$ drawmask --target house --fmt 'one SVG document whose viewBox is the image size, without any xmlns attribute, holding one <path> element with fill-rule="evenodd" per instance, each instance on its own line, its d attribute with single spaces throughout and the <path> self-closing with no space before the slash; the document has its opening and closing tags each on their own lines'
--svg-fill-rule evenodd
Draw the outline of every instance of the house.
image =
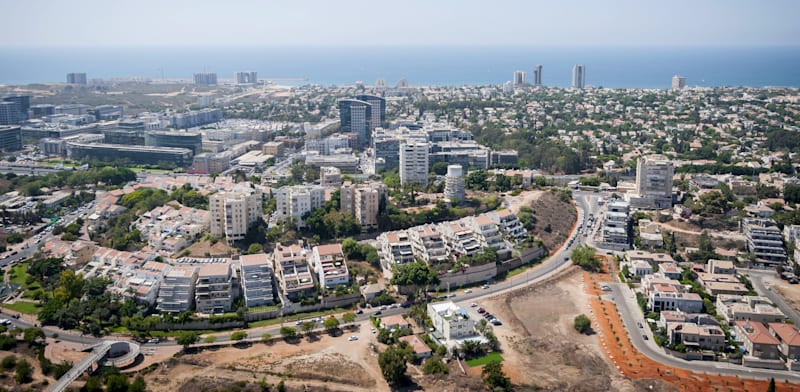
<svg viewBox="0 0 800 392">
<path fill-rule="evenodd" d="M 785 316 L 768 298 L 759 296 L 751 296 L 729 295 L 721 294 L 717 296 L 716 306 L 718 313 L 730 324 L 740 321 L 751 321 L 761 323 L 783 322 Z"/>
<path fill-rule="evenodd" d="M 736 336 L 743 344 L 749 357 L 766 360 L 779 360 L 781 355 L 780 343 L 769 331 L 764 325 L 758 322 L 746 321 L 737 321 L 735 324 Z"/>
<path fill-rule="evenodd" d="M 404 318 L 400 315 L 392 315 L 381 318 L 380 328 L 391 330 L 407 329 L 411 330 L 411 324 Z"/>
<path fill-rule="evenodd" d="M 667 331 L 671 344 L 683 344 L 687 349 L 721 351 L 725 348 L 726 338 L 724 331 L 718 326 L 710 325 L 699 325 L 694 323 L 684 322 L 682 323 L 674 323 L 669 326 Z"/>
<path fill-rule="evenodd" d="M 659 263 L 659 271 L 666 277 L 671 279 L 680 280 L 682 277 L 682 270 L 675 263 L 669 262 Z"/>
<path fill-rule="evenodd" d="M 800 331 L 793 325 L 782 323 L 769 323 L 768 328 L 770 332 L 780 343 L 780 355 L 783 360 L 787 362 L 787 366 L 789 366 L 790 370 L 800 370 L 800 363 L 797 361 L 800 360 Z"/>
<path fill-rule="evenodd" d="M 648 263 L 644 261 L 640 260 L 634 261 L 627 261 L 621 264 L 628 267 L 630 274 L 639 277 L 649 275 L 653 273 L 653 267 Z"/>
<path fill-rule="evenodd" d="M 451 340 L 464 338 L 476 335 L 474 328 L 475 324 L 475 320 L 471 318 L 466 310 L 459 307 L 451 301 L 445 301 L 447 302 L 429 303 L 427 307 L 428 314 L 436 331 L 446 340 Z"/>
<path fill-rule="evenodd" d="M 735 275 L 736 271 L 732 261 L 725 260 L 721 260 L 709 259 L 707 265 L 707 271 L 713 274 L 730 275 Z"/>
<path fill-rule="evenodd" d="M 408 335 L 408 336 L 399 337 L 399 341 L 408 343 L 411 348 L 415 354 L 416 359 L 422 359 L 430 357 L 432 354 L 432 350 L 419 336 L 415 335 Z"/>
<path fill-rule="evenodd" d="M 697 279 L 705 291 L 709 293 L 712 296 L 716 296 L 720 294 L 741 295 L 745 295 L 749 293 L 749 290 L 733 275 L 727 275 L 699 272 L 701 273 L 697 273 L 698 278 Z"/>
<path fill-rule="evenodd" d="M 362 295 L 366 301 L 368 301 L 375 297 L 383 291 L 387 289 L 384 283 L 376 283 L 374 284 L 369 284 L 361 286 L 361 291 Z"/>
</svg>

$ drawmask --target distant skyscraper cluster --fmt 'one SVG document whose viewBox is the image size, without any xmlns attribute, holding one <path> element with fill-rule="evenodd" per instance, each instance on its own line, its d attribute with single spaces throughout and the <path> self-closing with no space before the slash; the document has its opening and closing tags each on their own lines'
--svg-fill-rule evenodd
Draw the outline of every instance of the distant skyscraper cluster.
<svg viewBox="0 0 800 392">
<path fill-rule="evenodd" d="M 217 85 L 217 74 L 209 72 L 205 72 L 201 73 L 195 73 L 193 76 L 195 85 L 204 85 L 208 86 L 213 85 Z"/>
<path fill-rule="evenodd" d="M 236 84 L 257 84 L 257 72 L 253 71 L 240 71 L 234 73 L 234 79 Z"/>
<path fill-rule="evenodd" d="M 83 85 L 87 84 L 87 78 L 86 73 L 68 73 L 66 77 L 66 82 L 69 84 L 83 84 Z"/>
<path fill-rule="evenodd" d="M 582 89 L 585 87 L 586 71 L 586 66 L 582 64 L 577 64 L 573 66 L 572 83 L 572 88 Z"/>
<path fill-rule="evenodd" d="M 541 86 L 542 84 L 542 71 L 543 65 L 539 64 L 534 67 L 533 76 L 533 85 L 536 86 Z"/>
<path fill-rule="evenodd" d="M 686 81 L 687 81 L 686 77 L 685 77 L 677 75 L 673 76 L 672 81 L 671 88 L 674 89 L 682 89 L 686 87 Z"/>
</svg>

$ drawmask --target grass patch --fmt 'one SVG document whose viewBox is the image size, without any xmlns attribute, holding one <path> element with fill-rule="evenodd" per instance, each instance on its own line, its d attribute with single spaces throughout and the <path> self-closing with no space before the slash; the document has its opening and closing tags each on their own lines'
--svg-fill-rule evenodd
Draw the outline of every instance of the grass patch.
<svg viewBox="0 0 800 392">
<path fill-rule="evenodd" d="M 16 284 L 20 286 L 25 286 L 26 279 L 27 275 L 27 271 L 29 263 L 25 262 L 26 263 L 22 263 L 15 265 L 12 269 L 12 274 L 10 278 L 11 283 Z"/>
<path fill-rule="evenodd" d="M 264 305 L 266 306 L 261 306 L 248 308 L 248 312 L 253 313 L 264 312 L 276 310 L 279 308 L 277 305 Z"/>
<path fill-rule="evenodd" d="M 123 326 L 116 326 L 109 329 L 110 333 L 126 334 L 130 333 L 130 330 Z"/>
<path fill-rule="evenodd" d="M 19 301 L 20 302 L 6 304 L 2 304 L 2 307 L 11 310 L 21 313 L 32 315 L 38 314 L 39 310 L 39 306 L 33 302 L 29 302 Z"/>
<path fill-rule="evenodd" d="M 482 357 L 476 358 L 466 361 L 470 367 L 481 366 L 493 361 L 498 361 L 502 362 L 503 358 L 498 352 L 492 352 Z"/>
</svg>

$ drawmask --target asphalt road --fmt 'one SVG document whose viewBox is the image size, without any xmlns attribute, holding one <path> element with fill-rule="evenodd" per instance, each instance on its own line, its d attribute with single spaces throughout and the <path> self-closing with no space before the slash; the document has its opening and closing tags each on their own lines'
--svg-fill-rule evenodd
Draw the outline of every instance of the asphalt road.
<svg viewBox="0 0 800 392">
<path fill-rule="evenodd" d="M 788 304 L 782 296 L 774 292 L 763 283 L 762 277 L 766 275 L 775 275 L 775 271 L 755 270 L 740 270 L 750 278 L 754 288 L 760 295 L 768 297 L 771 301 L 777 305 L 782 312 L 794 322 L 794 325 L 800 325 L 800 315 L 793 307 Z"/>
</svg>

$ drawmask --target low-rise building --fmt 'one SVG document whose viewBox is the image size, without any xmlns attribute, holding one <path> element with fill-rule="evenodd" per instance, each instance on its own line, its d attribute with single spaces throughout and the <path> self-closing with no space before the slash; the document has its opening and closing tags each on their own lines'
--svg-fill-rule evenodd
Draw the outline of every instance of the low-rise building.
<svg viewBox="0 0 800 392">
<path fill-rule="evenodd" d="M 408 343 L 415 355 L 416 359 L 422 359 L 430 357 L 432 354 L 432 350 L 419 336 L 415 335 L 409 335 L 398 338 L 399 341 Z"/>
<path fill-rule="evenodd" d="M 720 294 L 745 295 L 749 293 L 749 290 L 733 275 L 725 275 L 699 272 L 697 280 L 700 283 L 704 290 L 712 296 L 716 296 Z"/>
<path fill-rule="evenodd" d="M 411 323 L 404 318 L 399 314 L 397 315 L 385 316 L 380 319 L 380 324 L 381 328 L 389 330 L 395 330 L 404 329 L 411 330 Z"/>
<path fill-rule="evenodd" d="M 791 370 L 797 370 L 799 360 L 800 362 L 800 332 L 795 326 L 784 323 L 769 323 L 768 328 L 771 334 L 777 339 L 780 344 L 780 357 L 785 361 Z"/>
<path fill-rule="evenodd" d="M 474 330 L 475 322 L 469 315 L 465 309 L 459 307 L 451 301 L 445 301 L 447 302 L 429 303 L 427 307 L 428 314 L 436 331 L 439 332 L 444 339 L 449 340 L 460 339 L 477 335 Z"/>
<path fill-rule="evenodd" d="M 350 281 L 350 277 L 344 254 L 342 250 L 341 244 L 330 244 L 326 245 L 314 246 L 312 253 L 312 264 L 318 276 L 318 280 L 321 287 L 333 289 L 340 285 L 348 285 Z"/>
<path fill-rule="evenodd" d="M 682 271 L 677 264 L 669 262 L 659 263 L 659 272 L 668 278 L 678 280 L 682 279 Z"/>
<path fill-rule="evenodd" d="M 621 268 L 627 266 L 629 273 L 634 276 L 641 277 L 653 274 L 653 267 L 648 263 L 644 261 L 640 260 L 630 261 L 626 260 L 621 263 Z"/>
<path fill-rule="evenodd" d="M 218 313 L 231 311 L 233 298 L 232 275 L 232 271 L 230 263 L 205 264 L 199 268 L 195 290 L 195 294 L 196 310 L 201 313 Z"/>
<path fill-rule="evenodd" d="M 726 340 L 725 334 L 719 326 L 709 325 L 699 325 L 694 323 L 684 322 L 671 324 L 667 330 L 671 344 L 682 344 L 688 349 L 721 351 L 725 348 Z"/>
<path fill-rule="evenodd" d="M 274 273 L 272 265 L 267 254 L 263 253 L 247 255 L 240 256 L 242 285 L 244 294 L 245 304 L 248 308 L 275 304 L 274 298 L 273 283 Z"/>
<path fill-rule="evenodd" d="M 707 265 L 707 272 L 710 272 L 711 274 L 728 275 L 736 275 L 736 270 L 732 261 L 725 260 L 721 260 L 709 259 Z"/>
<path fill-rule="evenodd" d="M 760 359 L 771 360 L 779 360 L 781 357 L 781 344 L 769 331 L 762 323 L 751 321 L 737 321 L 735 324 L 736 338 L 742 342 L 748 356 Z"/>
<path fill-rule="evenodd" d="M 273 258 L 277 275 L 279 278 L 281 290 L 283 295 L 290 300 L 294 301 L 304 297 L 308 297 L 314 294 L 315 290 L 314 279 L 308 264 L 306 251 L 298 245 L 285 246 L 277 245 L 273 253 Z"/>
<path fill-rule="evenodd" d="M 755 296 L 733 295 L 721 294 L 717 296 L 716 303 L 717 312 L 730 324 L 740 321 L 750 321 L 762 323 L 782 322 L 786 316 L 767 298 L 760 296 Z"/>
<path fill-rule="evenodd" d="M 157 302 L 157 308 L 160 312 L 171 313 L 178 313 L 192 309 L 194 304 L 194 295 L 197 278 L 197 268 L 189 266 L 179 266 L 171 268 L 165 275 L 159 291 Z"/>
</svg>

